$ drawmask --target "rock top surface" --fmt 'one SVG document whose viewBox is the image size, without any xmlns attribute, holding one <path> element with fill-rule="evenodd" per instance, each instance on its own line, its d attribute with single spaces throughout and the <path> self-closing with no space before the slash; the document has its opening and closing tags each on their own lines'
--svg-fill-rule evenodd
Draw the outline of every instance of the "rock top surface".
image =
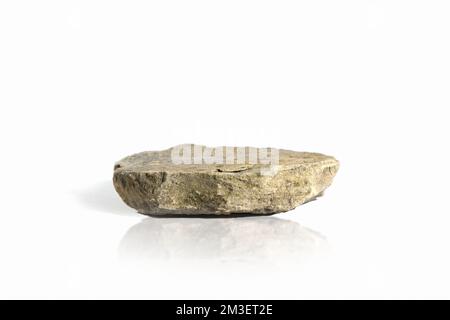
<svg viewBox="0 0 450 320">
<path fill-rule="evenodd" d="M 115 189 L 126 204 L 143 214 L 154 215 L 222 215 L 245 214 L 270 214 L 288 211 L 319 196 L 331 184 L 340 164 L 335 158 L 318 153 L 300 152 L 278 149 L 266 149 L 227 147 L 210 148 L 197 145 L 181 145 L 162 151 L 151 151 L 143 152 L 126 157 L 115 164 L 113 180 Z"/>
</svg>

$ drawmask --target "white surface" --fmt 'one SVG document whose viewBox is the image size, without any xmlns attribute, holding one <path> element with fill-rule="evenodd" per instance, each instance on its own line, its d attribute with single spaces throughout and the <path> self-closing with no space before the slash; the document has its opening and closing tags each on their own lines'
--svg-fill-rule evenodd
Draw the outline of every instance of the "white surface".
<svg viewBox="0 0 450 320">
<path fill-rule="evenodd" d="M 448 119 L 450 77 L 449 4 L 445 1 L 2 1 L 0 5 L 0 123 L 2 164 L 0 222 L 0 298 L 450 298 L 450 221 L 448 199 L 449 170 Z M 180 143 L 268 146 L 333 154 L 341 161 L 341 170 L 323 198 L 288 213 L 277 215 L 264 227 L 273 233 L 261 234 L 259 218 L 254 221 L 255 236 L 252 240 L 244 220 L 233 221 L 231 227 L 221 220 L 199 220 L 199 226 L 180 221 L 174 229 L 169 221 L 144 218 L 122 204 L 111 186 L 113 162 L 138 151 L 163 149 Z M 286 233 L 277 234 L 279 219 L 287 221 Z M 155 237 L 148 225 L 161 227 L 161 238 Z M 311 236 L 303 247 L 292 241 Z M 314 233 L 309 228 L 327 238 L 326 244 Z M 209 223 L 212 231 L 204 231 L 202 223 Z"/>
</svg>

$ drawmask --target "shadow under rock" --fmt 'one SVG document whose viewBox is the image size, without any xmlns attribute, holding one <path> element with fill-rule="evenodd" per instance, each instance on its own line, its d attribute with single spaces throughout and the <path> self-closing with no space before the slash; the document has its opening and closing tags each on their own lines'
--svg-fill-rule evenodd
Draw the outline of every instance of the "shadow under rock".
<svg viewBox="0 0 450 320">
<path fill-rule="evenodd" d="M 114 214 L 132 216 L 136 216 L 137 214 L 135 210 L 129 207 L 121 200 L 119 196 L 116 192 L 113 185 L 113 181 L 105 181 L 92 186 L 76 194 L 80 202 L 88 208 L 103 212 Z"/>
</svg>

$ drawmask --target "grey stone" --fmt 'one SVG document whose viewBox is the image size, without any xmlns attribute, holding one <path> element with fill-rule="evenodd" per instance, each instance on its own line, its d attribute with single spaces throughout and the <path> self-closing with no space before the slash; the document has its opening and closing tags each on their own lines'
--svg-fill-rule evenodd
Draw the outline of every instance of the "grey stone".
<svg viewBox="0 0 450 320">
<path fill-rule="evenodd" d="M 116 190 L 125 203 L 142 214 L 155 215 L 228 215 L 251 214 L 270 214 L 288 211 L 321 195 L 331 183 L 339 167 L 339 163 L 335 158 L 317 153 L 301 152 L 274 149 L 269 155 L 279 154 L 271 163 L 261 161 L 249 163 L 251 148 L 245 148 L 245 164 L 238 155 L 238 149 L 234 148 L 233 158 L 227 158 L 226 149 L 216 149 L 223 150 L 222 163 L 213 163 L 205 164 L 205 158 L 195 158 L 195 150 L 200 150 L 200 156 L 205 154 L 211 150 L 204 146 L 183 145 L 193 151 L 191 156 L 184 158 L 184 162 L 180 164 L 174 163 L 174 151 L 179 150 L 180 146 L 161 151 L 148 151 L 129 156 L 117 162 L 114 168 L 113 182 Z"/>
</svg>

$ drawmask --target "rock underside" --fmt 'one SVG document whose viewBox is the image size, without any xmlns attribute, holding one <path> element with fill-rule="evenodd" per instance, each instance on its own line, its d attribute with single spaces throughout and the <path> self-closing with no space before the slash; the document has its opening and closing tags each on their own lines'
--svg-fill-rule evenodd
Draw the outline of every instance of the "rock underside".
<svg viewBox="0 0 450 320">
<path fill-rule="evenodd" d="M 335 158 L 318 153 L 298 152 L 279 149 L 277 163 L 267 164 L 175 164 L 173 160 L 173 148 L 167 150 L 142 152 L 122 159 L 115 164 L 113 180 L 116 191 L 127 205 L 135 209 L 140 213 L 150 215 L 213 215 L 270 214 L 288 211 L 321 195 L 331 183 L 339 167 L 339 163 Z M 206 146 L 192 146 L 192 150 L 205 150 Z M 245 154 L 248 160 L 248 147 Z"/>
</svg>

